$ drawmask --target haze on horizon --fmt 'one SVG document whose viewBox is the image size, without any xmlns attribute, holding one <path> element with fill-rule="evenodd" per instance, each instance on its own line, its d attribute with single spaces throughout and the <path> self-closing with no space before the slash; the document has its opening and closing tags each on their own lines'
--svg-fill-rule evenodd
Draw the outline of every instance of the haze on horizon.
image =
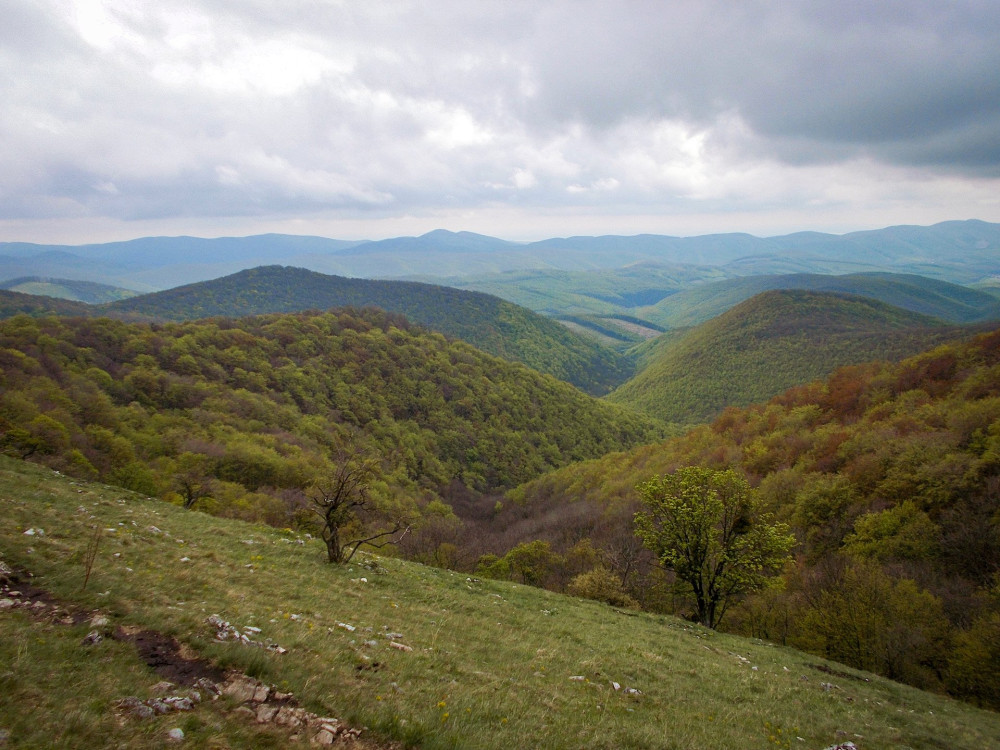
<svg viewBox="0 0 1000 750">
<path fill-rule="evenodd" d="M 1000 222 L 1000 9 L 991 0 L 857 2 L 853 0 L 625 2 L 602 0 L 321 2 L 302 0 L 0 0 L 0 139 L 0 240 L 76 244 L 154 235 L 244 235 L 268 232 L 376 239 L 444 228 L 520 240 L 575 234 L 702 234 L 740 230 L 763 236 L 806 230 L 837 232 L 966 218 Z"/>
</svg>

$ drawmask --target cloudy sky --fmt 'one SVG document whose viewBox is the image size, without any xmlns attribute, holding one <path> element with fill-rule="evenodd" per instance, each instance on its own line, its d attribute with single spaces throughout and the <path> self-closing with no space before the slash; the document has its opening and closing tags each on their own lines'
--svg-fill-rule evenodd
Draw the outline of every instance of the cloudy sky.
<svg viewBox="0 0 1000 750">
<path fill-rule="evenodd" d="M 447 228 L 522 240 L 576 234 L 751 232 L 763 236 L 804 229 L 838 231 L 955 219 L 1000 220 L 1000 11 L 996 0 L 739 0 L 497 0 L 0 0 L 0 240 L 79 243 L 159 234 L 244 235 L 268 231 L 372 239 Z"/>
</svg>

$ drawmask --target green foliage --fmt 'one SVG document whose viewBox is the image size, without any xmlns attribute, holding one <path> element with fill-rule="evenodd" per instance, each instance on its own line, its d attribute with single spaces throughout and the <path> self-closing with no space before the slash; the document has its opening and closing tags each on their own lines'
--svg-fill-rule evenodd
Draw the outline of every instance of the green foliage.
<svg viewBox="0 0 1000 750">
<path fill-rule="evenodd" d="M 552 468 L 649 440 L 661 434 L 655 424 L 589 397 L 562 382 L 413 327 L 400 317 L 370 310 L 165 324 L 139 324 L 100 319 L 13 318 L 0 324 L 0 445 L 11 454 L 45 462 L 54 467 L 215 512 L 288 525 L 301 522 L 305 489 L 334 465 L 336 453 L 349 444 L 378 459 L 376 481 L 402 496 L 445 495 L 454 482 L 477 493 L 513 486 Z"/>
<path fill-rule="evenodd" d="M 638 608 L 638 602 L 623 590 L 620 579 L 604 566 L 599 566 L 575 576 L 567 587 L 567 593 L 580 597 L 604 602 L 613 606 L 631 608 Z"/>
<path fill-rule="evenodd" d="M 824 585 L 803 613 L 798 638 L 791 638 L 789 642 L 853 667 L 875 672 L 925 688 L 939 687 L 939 676 L 946 661 L 946 643 L 948 623 L 940 600 L 910 579 L 895 579 L 872 564 L 850 563 Z"/>
<path fill-rule="evenodd" d="M 976 619 L 970 628 L 956 635 L 954 649 L 948 665 L 947 684 L 954 693 L 970 698 L 981 705 L 1000 710 L 1000 612 L 991 612 Z"/>
<path fill-rule="evenodd" d="M 899 560 L 924 560 L 935 557 L 939 551 L 940 528 L 910 500 L 899 505 L 880 512 L 865 514 L 855 522 L 854 531 L 844 541 L 844 551 L 880 561 Z"/>
<path fill-rule="evenodd" d="M 644 482 L 636 488 L 646 509 L 636 515 L 636 532 L 664 567 L 675 572 L 678 578 L 689 586 L 695 598 L 699 622 L 707 627 L 716 628 L 731 603 L 743 595 L 761 589 L 783 566 L 795 541 L 784 524 L 776 523 L 762 510 L 760 499 L 743 477 L 731 470 L 721 471 L 692 466 Z"/>
</svg>

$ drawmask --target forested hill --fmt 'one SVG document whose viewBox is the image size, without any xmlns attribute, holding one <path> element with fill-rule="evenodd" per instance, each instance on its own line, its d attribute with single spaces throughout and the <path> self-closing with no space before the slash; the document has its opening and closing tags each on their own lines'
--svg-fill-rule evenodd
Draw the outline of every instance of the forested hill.
<svg viewBox="0 0 1000 750">
<path fill-rule="evenodd" d="M 629 363 L 610 349 L 572 332 L 554 321 L 491 295 L 414 282 L 382 281 L 331 276 L 299 268 L 269 266 L 255 268 L 217 279 L 115 302 L 100 308 L 107 313 L 176 321 L 215 316 L 238 317 L 248 315 L 350 306 L 357 307 L 373 306 L 406 316 L 410 321 L 466 342 L 490 354 L 524 364 L 574 385 L 593 395 L 602 395 L 632 375 Z"/>
<path fill-rule="evenodd" d="M 667 337 L 663 348 L 638 375 L 609 395 L 608 399 L 671 422 L 694 423 L 709 420 L 728 406 L 740 406 L 762 401 L 794 385 L 805 383 L 830 373 L 839 366 L 875 360 L 898 360 L 963 334 L 962 328 L 941 325 L 939 321 L 867 298 L 828 293 L 784 290 L 761 293 L 680 337 Z"/>
<path fill-rule="evenodd" d="M 374 310 L 340 311 L 320 314 L 290 314 L 166 324 L 127 323 L 106 318 L 13 318 L 0 323 L 0 445 L 9 453 L 39 460 L 73 475 L 98 479 L 156 496 L 177 492 L 191 477 L 212 496 L 211 509 L 288 524 L 297 498 L 344 448 L 379 458 L 381 487 L 394 487 L 410 498 L 459 490 L 482 492 L 515 485 L 558 466 L 650 441 L 664 434 L 655 423 L 588 396 L 565 383 L 409 325 L 404 318 Z"/>
<path fill-rule="evenodd" d="M 942 346 L 899 363 L 875 363 L 841 368 L 826 380 L 791 389 L 766 404 L 726 410 L 718 419 L 675 439 L 556 471 L 515 490 L 496 524 L 510 529 L 516 521 L 525 536 L 507 538 L 509 545 L 540 539 L 552 543 L 551 553 L 567 553 L 566 540 L 583 540 L 602 550 L 632 595 L 655 606 L 676 606 L 661 599 L 653 572 L 644 578 L 634 556 L 622 556 L 637 502 L 636 484 L 688 465 L 744 471 L 779 519 L 790 524 L 797 537 L 796 564 L 786 570 L 781 584 L 746 602 L 729 620 L 730 629 L 786 644 L 925 687 L 941 689 L 1000 708 L 1000 423 L 1000 329 L 965 342 Z"/>
<path fill-rule="evenodd" d="M 26 293 L 4 289 L 0 289 L 0 320 L 23 314 L 37 317 L 53 315 L 89 315 L 93 308 L 85 303 L 59 298 Z"/>
<path fill-rule="evenodd" d="M 682 290 L 634 313 L 660 325 L 672 328 L 696 325 L 716 317 L 740 302 L 767 290 L 794 289 L 851 294 L 873 298 L 891 305 L 954 323 L 967 323 L 1000 319 L 1000 303 L 995 296 L 965 286 L 911 274 L 877 273 L 861 273 L 844 275 L 800 274 L 749 276 L 712 282 Z"/>
</svg>

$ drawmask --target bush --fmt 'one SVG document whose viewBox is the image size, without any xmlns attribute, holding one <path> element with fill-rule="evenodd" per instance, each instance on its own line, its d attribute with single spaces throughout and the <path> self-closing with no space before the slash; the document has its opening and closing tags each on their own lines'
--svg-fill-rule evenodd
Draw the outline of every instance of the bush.
<svg viewBox="0 0 1000 750">
<path fill-rule="evenodd" d="M 620 582 L 617 577 L 603 566 L 598 566 L 589 571 L 574 577 L 567 588 L 567 592 L 574 596 L 601 601 L 618 607 L 638 608 L 638 602 L 622 590 Z"/>
</svg>

